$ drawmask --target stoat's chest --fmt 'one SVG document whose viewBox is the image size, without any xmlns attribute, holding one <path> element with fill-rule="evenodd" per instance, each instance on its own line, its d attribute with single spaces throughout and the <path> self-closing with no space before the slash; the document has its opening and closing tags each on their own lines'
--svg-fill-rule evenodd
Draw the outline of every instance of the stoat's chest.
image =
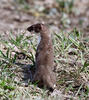
<svg viewBox="0 0 89 100">
<path fill-rule="evenodd" d="M 44 45 L 48 46 L 52 45 L 51 42 L 50 38 L 46 39 L 47 38 L 43 39 L 42 39 L 40 35 L 38 35 L 37 44 L 38 45 L 41 43 L 39 42 L 43 42 L 40 44 L 43 45 L 46 46 Z M 43 43 L 44 44 L 42 44 L 42 43 Z"/>
<path fill-rule="evenodd" d="M 41 40 L 41 36 L 39 34 L 37 42 L 38 46 Z"/>
</svg>

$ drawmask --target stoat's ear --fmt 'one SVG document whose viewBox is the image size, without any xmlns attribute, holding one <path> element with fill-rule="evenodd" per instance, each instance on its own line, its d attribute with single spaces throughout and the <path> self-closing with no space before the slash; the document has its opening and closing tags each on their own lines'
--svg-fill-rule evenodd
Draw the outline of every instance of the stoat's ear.
<svg viewBox="0 0 89 100">
<path fill-rule="evenodd" d="M 37 33 L 41 31 L 43 27 L 43 24 L 39 23 L 35 24 L 27 28 L 28 31 L 30 32 L 34 31 L 37 32 Z"/>
</svg>

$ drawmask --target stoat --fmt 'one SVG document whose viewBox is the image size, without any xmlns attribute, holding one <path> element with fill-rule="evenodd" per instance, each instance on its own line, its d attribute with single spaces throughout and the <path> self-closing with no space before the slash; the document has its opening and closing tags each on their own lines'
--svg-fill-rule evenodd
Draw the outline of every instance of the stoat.
<svg viewBox="0 0 89 100">
<path fill-rule="evenodd" d="M 37 23 L 39 24 L 35 24 L 27 28 L 28 31 L 31 32 L 33 31 L 37 33 L 41 33 L 40 34 L 41 39 L 39 44 L 38 45 L 36 52 L 35 59 L 36 59 L 35 64 L 36 70 L 33 78 L 33 82 L 37 81 L 38 82 L 38 86 L 44 86 L 52 91 L 53 91 L 56 86 L 56 77 L 52 69 L 53 69 L 54 63 L 53 47 L 52 42 L 51 35 L 49 31 L 47 26 L 41 23 Z"/>
</svg>

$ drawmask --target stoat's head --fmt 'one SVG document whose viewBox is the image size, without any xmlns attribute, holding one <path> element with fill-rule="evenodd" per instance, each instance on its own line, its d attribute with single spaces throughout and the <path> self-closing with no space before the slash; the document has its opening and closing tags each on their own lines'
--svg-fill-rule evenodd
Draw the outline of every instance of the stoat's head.
<svg viewBox="0 0 89 100">
<path fill-rule="evenodd" d="M 27 28 L 28 31 L 31 32 L 33 31 L 34 32 L 38 33 L 42 31 L 44 31 L 42 30 L 46 27 L 44 27 L 45 25 L 41 23 L 36 23 L 38 24 L 35 24 Z"/>
</svg>

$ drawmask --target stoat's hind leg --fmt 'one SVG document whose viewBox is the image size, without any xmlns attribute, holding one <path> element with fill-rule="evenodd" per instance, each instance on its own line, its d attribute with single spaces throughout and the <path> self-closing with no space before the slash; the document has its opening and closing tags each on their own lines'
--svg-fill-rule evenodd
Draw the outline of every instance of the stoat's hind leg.
<svg viewBox="0 0 89 100">
<path fill-rule="evenodd" d="M 54 78 L 53 80 L 51 74 L 48 73 L 47 77 L 45 77 L 46 79 L 45 83 L 47 88 L 49 89 L 49 91 L 53 92 L 53 91 L 56 87 L 56 85 L 54 81 Z"/>
<path fill-rule="evenodd" d="M 43 83 L 42 76 L 38 73 L 40 72 L 35 72 L 32 82 L 32 83 L 36 83 L 39 87 L 43 87 Z"/>
</svg>

